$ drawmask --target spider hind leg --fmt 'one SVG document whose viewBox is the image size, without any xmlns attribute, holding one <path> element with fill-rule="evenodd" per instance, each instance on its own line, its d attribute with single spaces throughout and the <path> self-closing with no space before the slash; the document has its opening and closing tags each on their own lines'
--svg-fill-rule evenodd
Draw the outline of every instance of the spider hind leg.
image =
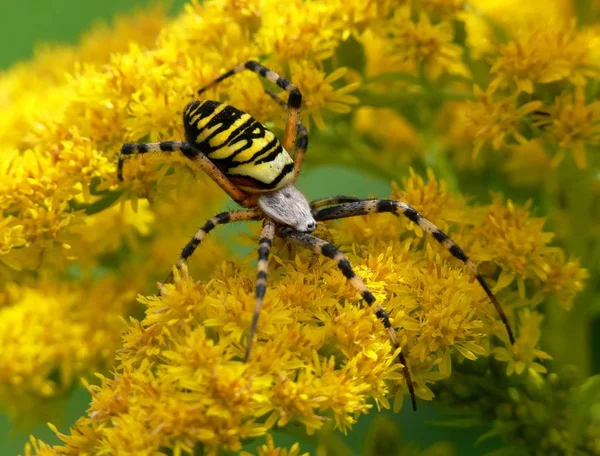
<svg viewBox="0 0 600 456">
<path fill-rule="evenodd" d="M 261 215 L 257 210 L 241 210 L 239 211 L 232 211 L 220 213 L 210 219 L 198 230 L 194 236 L 186 245 L 182 250 L 180 256 L 175 265 L 178 270 L 182 268 L 187 259 L 194 253 L 196 249 L 201 243 L 206 235 L 212 231 L 216 226 L 233 222 L 255 220 L 259 219 Z M 173 272 L 172 270 L 164 283 L 170 283 L 173 279 Z"/>
<path fill-rule="evenodd" d="M 275 224 L 267 219 L 263 224 L 259 242 L 258 255 L 256 287 L 256 304 L 250 329 L 248 337 L 247 346 L 244 359 L 246 363 L 249 358 L 253 340 L 256 330 L 264 297 L 266 293 L 268 269 L 268 260 L 271 247 L 275 232 Z"/>
<path fill-rule="evenodd" d="M 368 305 L 372 307 L 375 302 L 375 298 L 360 278 L 354 272 L 349 261 L 343 253 L 339 251 L 336 247 L 328 242 L 309 234 L 297 231 L 289 227 L 282 227 L 277 233 L 282 237 L 298 244 L 314 252 L 314 253 L 323 255 L 336 261 L 338 267 L 342 273 L 347 279 L 351 286 L 357 290 Z M 397 335 L 389 320 L 389 316 L 382 306 L 378 304 L 375 307 L 375 315 L 383 324 L 387 331 L 395 350 L 401 348 Z M 403 365 L 403 373 L 411 399 L 413 410 L 417 410 L 415 392 L 412 380 L 403 351 L 399 350 L 398 361 Z"/>
<path fill-rule="evenodd" d="M 338 219 L 356 216 L 361 216 L 373 213 L 388 212 L 397 215 L 401 214 L 416 224 L 424 231 L 428 233 L 454 256 L 467 266 L 490 300 L 506 329 L 511 344 L 515 343 L 514 335 L 506 314 L 497 299 L 484 279 L 479 273 L 476 266 L 456 243 L 436 226 L 421 215 L 412 206 L 400 201 L 370 199 L 338 204 L 334 206 L 324 208 L 313 212 L 316 221 L 321 221 Z"/>
</svg>

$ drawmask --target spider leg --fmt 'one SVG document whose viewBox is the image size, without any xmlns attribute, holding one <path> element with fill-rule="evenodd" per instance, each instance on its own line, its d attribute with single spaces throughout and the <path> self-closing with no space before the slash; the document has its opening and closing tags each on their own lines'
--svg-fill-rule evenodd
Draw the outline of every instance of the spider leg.
<svg viewBox="0 0 600 456">
<path fill-rule="evenodd" d="M 389 212 L 396 215 L 401 214 L 416 224 L 424 231 L 428 233 L 455 257 L 460 260 L 467 266 L 494 306 L 506 329 L 511 345 L 515 342 L 513 332 L 506 316 L 500 304 L 488 285 L 478 271 L 477 267 L 468 257 L 465 253 L 455 242 L 432 223 L 423 217 L 413 208 L 404 202 L 392 200 L 380 200 L 372 199 L 346 203 L 318 210 L 313 214 L 316 221 L 331 220 L 374 213 Z"/>
<path fill-rule="evenodd" d="M 299 174 L 303 164 L 304 159 L 308 146 L 308 133 L 306 128 L 298 116 L 297 125 L 297 129 L 295 150 L 294 159 L 294 183 L 298 178 Z M 269 89 L 265 89 L 265 92 L 284 109 L 287 107 L 286 102 L 275 93 Z"/>
<path fill-rule="evenodd" d="M 256 303 L 252 321 L 249 333 L 245 357 L 245 363 L 249 358 L 254 335 L 256 331 L 258 321 L 263 300 L 266 292 L 268 267 L 268 259 L 275 232 L 275 224 L 269 220 L 264 220 L 263 227 L 260 236 L 258 252 L 258 260 L 257 269 L 258 267 L 256 286 Z"/>
<path fill-rule="evenodd" d="M 189 142 L 181 141 L 166 141 L 157 143 L 127 143 L 122 145 L 119 155 L 117 167 L 117 176 L 119 181 L 123 182 L 123 166 L 125 158 L 132 155 L 142 154 L 152 152 L 161 152 L 165 153 L 180 152 L 189 159 L 198 164 L 205 173 L 214 181 L 235 201 L 245 207 L 251 206 L 245 203 L 248 199 L 248 195 L 243 192 L 230 181 L 214 164 L 211 160 L 195 148 Z"/>
<path fill-rule="evenodd" d="M 341 195 L 337 196 L 329 197 L 311 201 L 310 206 L 313 211 L 322 207 L 327 206 L 336 205 L 341 203 L 356 202 L 362 201 L 361 199 L 356 197 L 346 196 Z"/>
<path fill-rule="evenodd" d="M 207 90 L 215 86 L 222 81 L 244 70 L 249 70 L 254 72 L 267 79 L 286 91 L 290 92 L 287 103 L 288 115 L 284 137 L 282 143 L 285 150 L 291 150 L 295 139 L 298 126 L 299 111 L 301 106 L 302 96 L 298 88 L 288 80 L 257 62 L 250 60 L 246 62 L 238 65 L 232 69 L 226 72 L 200 89 L 196 93 L 201 94 Z"/>
<path fill-rule="evenodd" d="M 285 101 L 281 98 L 280 98 L 278 94 L 273 91 L 269 89 L 265 89 L 265 93 L 278 104 L 278 105 L 284 109 L 287 109 L 287 105 Z M 302 121 L 298 120 L 298 125 L 300 125 Z"/>
<path fill-rule="evenodd" d="M 175 266 L 179 271 L 190 256 L 191 256 L 207 234 L 216 226 L 233 222 L 255 220 L 260 219 L 262 215 L 257 210 L 242 210 L 240 211 L 232 211 L 220 213 L 210 219 L 201 227 L 190 241 L 186 245 L 183 249 L 179 258 L 175 265 Z M 170 283 L 173 279 L 173 271 L 171 271 L 164 283 Z"/>
<path fill-rule="evenodd" d="M 311 250 L 315 253 L 323 255 L 336 261 L 338 267 L 351 285 L 358 291 L 370 307 L 374 304 L 375 298 L 360 278 L 354 272 L 348 259 L 333 245 L 321 239 L 306 233 L 300 232 L 288 227 L 284 227 L 279 230 L 278 234 L 285 239 L 287 239 Z M 397 335 L 390 322 L 388 314 L 378 303 L 375 307 L 375 313 L 378 319 L 380 319 L 387 331 L 395 349 L 400 348 L 400 344 L 398 340 Z M 416 398 L 412 379 L 402 350 L 398 356 L 399 361 L 403 366 L 403 372 L 411 398 L 412 406 L 416 411 Z"/>
</svg>

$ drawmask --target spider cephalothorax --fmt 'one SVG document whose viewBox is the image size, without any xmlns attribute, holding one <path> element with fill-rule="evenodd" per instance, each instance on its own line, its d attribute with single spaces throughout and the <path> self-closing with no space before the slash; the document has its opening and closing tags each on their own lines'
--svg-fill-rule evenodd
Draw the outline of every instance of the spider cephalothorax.
<svg viewBox="0 0 600 456">
<path fill-rule="evenodd" d="M 311 209 L 308 202 L 302 193 L 292 184 L 282 188 L 258 197 L 257 204 L 265 216 L 283 225 L 292 227 L 301 232 L 313 232 L 316 228 L 316 222 L 313 217 Z"/>
<path fill-rule="evenodd" d="M 263 220 L 263 225 L 259 241 L 256 292 L 256 305 L 246 347 L 246 361 L 249 355 L 267 285 L 268 259 L 273 239 L 276 235 L 335 260 L 339 269 L 383 323 L 396 350 L 401 347 L 386 311 L 375 302 L 375 298 L 362 281 L 354 272 L 347 258 L 333 245 L 310 234 L 316 227 L 317 222 L 382 212 L 403 215 L 430 234 L 454 256 L 466 264 L 491 300 L 506 328 L 510 341 L 514 343 L 513 333 L 502 308 L 475 266 L 460 247 L 445 234 L 406 203 L 392 200 L 362 199 L 344 196 L 331 197 L 309 202 L 295 186 L 308 144 L 307 131 L 299 118 L 302 96 L 298 88 L 289 81 L 254 61 L 248 61 L 225 73 L 198 91 L 198 95 L 238 72 L 249 69 L 289 92 L 287 103 L 267 89 L 268 95 L 289 111 L 282 143 L 264 126 L 248 114 L 230 105 L 215 101 L 193 101 L 188 104 L 183 115 L 186 141 L 169 141 L 157 143 L 124 144 L 119 155 L 118 176 L 121 181 L 125 156 L 150 152 L 181 152 L 189 159 L 197 163 L 225 192 L 245 209 L 221 213 L 208 220 L 183 249 L 175 267 L 180 269 L 209 232 L 217 225 L 238 221 Z M 401 364 L 413 405 L 416 410 L 415 393 L 404 354 L 401 350 L 397 358 Z M 287 153 L 295 144 L 294 159 Z"/>
</svg>

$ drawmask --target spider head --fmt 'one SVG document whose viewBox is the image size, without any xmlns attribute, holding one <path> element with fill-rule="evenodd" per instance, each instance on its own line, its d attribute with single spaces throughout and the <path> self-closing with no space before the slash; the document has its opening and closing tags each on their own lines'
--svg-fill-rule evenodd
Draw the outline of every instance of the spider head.
<svg viewBox="0 0 600 456">
<path fill-rule="evenodd" d="M 287 185 L 281 189 L 261 195 L 258 199 L 258 205 L 264 214 L 276 222 L 289 226 L 301 232 L 311 232 L 315 230 L 317 225 L 310 208 L 309 204 L 303 194 L 292 185 Z"/>
</svg>

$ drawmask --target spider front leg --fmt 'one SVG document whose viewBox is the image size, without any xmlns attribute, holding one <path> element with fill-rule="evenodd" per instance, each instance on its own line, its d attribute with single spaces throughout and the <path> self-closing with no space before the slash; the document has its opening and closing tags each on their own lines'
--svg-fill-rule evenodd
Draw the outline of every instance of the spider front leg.
<svg viewBox="0 0 600 456">
<path fill-rule="evenodd" d="M 117 177 L 120 182 L 124 182 L 123 175 L 123 169 L 125 158 L 131 155 L 143 154 L 151 152 L 162 152 L 167 153 L 181 151 L 190 147 L 189 143 L 178 141 L 164 141 L 166 142 L 152 143 L 127 143 L 122 146 L 119 154 L 117 168 Z"/>
<path fill-rule="evenodd" d="M 306 233 L 300 232 L 288 227 L 282 227 L 278 233 L 282 238 L 287 239 L 313 251 L 314 253 L 323 255 L 336 261 L 338 267 L 347 279 L 351 286 L 357 290 L 371 308 L 375 302 L 375 298 L 365 285 L 361 278 L 357 276 L 353 270 L 349 261 L 335 246 L 321 239 Z M 381 305 L 375 305 L 375 314 L 381 321 L 388 332 L 390 339 L 395 350 L 401 347 L 396 332 L 392 326 L 387 313 Z M 400 351 L 398 358 L 403 367 L 403 374 L 405 378 L 411 399 L 413 410 L 416 410 L 416 398 L 414 388 L 411 377 L 403 351 Z"/>
<path fill-rule="evenodd" d="M 390 200 L 361 200 L 361 201 L 345 203 L 339 205 L 318 210 L 312 214 L 316 221 L 331 220 L 374 213 L 387 212 L 403 215 L 416 224 L 424 231 L 430 234 L 455 257 L 463 262 L 470 270 L 494 306 L 506 329 L 511 345 L 515 342 L 514 335 L 507 318 L 500 304 L 488 285 L 478 271 L 476 266 L 453 240 L 432 223 L 423 217 L 413 208 L 407 204 L 400 201 Z"/>
<path fill-rule="evenodd" d="M 217 84 L 239 72 L 246 70 L 256 73 L 274 83 L 281 88 L 290 93 L 287 102 L 288 118 L 286 124 L 285 132 L 282 144 L 287 151 L 291 151 L 296 136 L 298 125 L 299 113 L 302 101 L 302 95 L 298 88 L 288 80 L 257 62 L 250 60 L 237 66 L 218 77 L 200 89 L 196 93 L 201 94 L 217 85 Z"/>
<path fill-rule="evenodd" d="M 186 245 L 183 249 L 179 258 L 175 265 L 175 266 L 179 271 L 187 259 L 191 256 L 207 234 L 216 226 L 221 224 L 225 224 L 233 222 L 255 220 L 259 219 L 261 215 L 257 210 L 244 210 L 242 211 L 234 211 L 224 212 L 216 215 L 210 219 L 201 227 L 190 241 Z M 171 271 L 164 283 L 170 283 L 173 279 L 173 271 Z"/>
<path fill-rule="evenodd" d="M 251 198 L 237 187 L 202 153 L 195 148 L 189 142 L 183 141 L 166 141 L 157 143 L 129 143 L 123 144 L 119 154 L 117 169 L 117 176 L 119 181 L 123 182 L 123 167 L 125 158 L 132 155 L 143 154 L 153 152 L 161 152 L 165 153 L 180 152 L 186 157 L 200 166 L 202 170 L 234 200 L 239 204 L 245 207 L 251 207 L 253 204 L 246 204 Z"/>
<path fill-rule="evenodd" d="M 266 292 L 268 268 L 268 260 L 271 247 L 275 232 L 275 224 L 269 220 L 265 220 L 260 236 L 258 252 L 258 256 L 256 288 L 256 303 L 248 338 L 245 356 L 245 363 L 249 358 L 253 340 L 256 330 L 262 304 Z"/>
</svg>

